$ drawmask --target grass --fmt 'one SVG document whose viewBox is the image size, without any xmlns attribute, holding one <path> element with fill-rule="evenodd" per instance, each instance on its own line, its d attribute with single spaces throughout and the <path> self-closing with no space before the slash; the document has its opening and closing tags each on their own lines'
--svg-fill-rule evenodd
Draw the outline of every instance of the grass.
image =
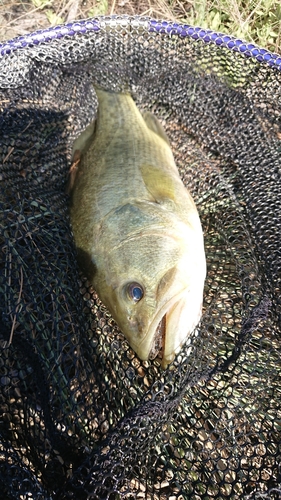
<svg viewBox="0 0 281 500">
<path fill-rule="evenodd" d="M 220 31 L 230 33 L 236 36 L 259 44 L 270 49 L 278 52 L 280 48 L 281 22 L 281 5 L 279 0 L 249 0 L 217 0 L 210 2 L 206 0 L 195 0 L 192 7 L 188 20 L 191 24 L 197 24 L 204 27 L 208 27 L 216 31 Z"/>
<path fill-rule="evenodd" d="M 210 28 L 214 30 L 234 35 L 248 41 L 253 42 L 274 52 L 281 53 L 281 4 L 279 0 L 149 0 L 21 0 L 17 3 L 12 0 L 2 0 L 0 4 L 0 39 L 5 39 L 32 31 L 36 29 L 84 18 L 108 14 L 135 14 L 168 19 L 194 25 Z"/>
</svg>

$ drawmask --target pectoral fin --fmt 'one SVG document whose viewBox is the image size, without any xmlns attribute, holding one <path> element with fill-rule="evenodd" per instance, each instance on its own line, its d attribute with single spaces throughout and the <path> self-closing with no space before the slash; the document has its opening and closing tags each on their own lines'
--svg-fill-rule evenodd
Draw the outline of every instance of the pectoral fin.
<svg viewBox="0 0 281 500">
<path fill-rule="evenodd" d="M 68 179 L 66 189 L 66 194 L 70 195 L 74 186 L 75 181 L 78 170 L 78 168 L 81 158 L 81 154 L 80 150 L 75 150 L 72 161 L 69 171 L 68 175 Z"/>
</svg>

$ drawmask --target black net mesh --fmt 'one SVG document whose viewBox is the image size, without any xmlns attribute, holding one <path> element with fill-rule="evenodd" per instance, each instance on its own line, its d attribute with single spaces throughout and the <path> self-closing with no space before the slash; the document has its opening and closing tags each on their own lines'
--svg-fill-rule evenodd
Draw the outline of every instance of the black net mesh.
<svg viewBox="0 0 281 500">
<path fill-rule="evenodd" d="M 3 499 L 181 499 L 280 499 L 281 376 L 280 353 L 281 215 L 281 145 L 280 58 L 258 48 L 218 34 L 143 18 L 107 17 L 40 32 L 2 45 L 0 75 L 1 133 L 0 202 L 1 206 L 0 311 L 0 409 L 0 489 Z M 74 138 L 94 119 L 97 107 L 92 82 L 112 90 L 130 90 L 140 109 L 149 109 L 161 120 L 167 132 L 182 179 L 196 201 L 204 231 L 208 272 L 205 287 L 202 323 L 170 366 L 164 372 L 157 361 L 140 362 L 78 268 L 68 214 L 69 201 L 65 191 Z"/>
</svg>

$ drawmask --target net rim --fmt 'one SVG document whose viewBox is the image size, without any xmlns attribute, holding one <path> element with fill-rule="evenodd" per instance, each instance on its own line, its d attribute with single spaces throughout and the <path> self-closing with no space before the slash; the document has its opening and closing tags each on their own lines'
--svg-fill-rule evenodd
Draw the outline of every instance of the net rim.
<svg viewBox="0 0 281 500">
<path fill-rule="evenodd" d="M 200 27 L 147 17 L 123 15 L 110 15 L 108 16 L 99 16 L 95 17 L 63 24 L 37 31 L 0 43 L 0 58 L 10 55 L 19 50 L 23 50 L 28 47 L 36 46 L 49 43 L 54 40 L 81 35 L 92 32 L 98 32 L 102 31 L 104 27 L 115 29 L 128 27 L 135 28 L 141 28 L 149 33 L 155 32 L 169 36 L 187 37 L 196 40 L 200 40 L 207 44 L 214 44 L 255 59 L 259 62 L 281 70 L 281 55 L 269 51 L 256 45 L 230 35 Z"/>
</svg>

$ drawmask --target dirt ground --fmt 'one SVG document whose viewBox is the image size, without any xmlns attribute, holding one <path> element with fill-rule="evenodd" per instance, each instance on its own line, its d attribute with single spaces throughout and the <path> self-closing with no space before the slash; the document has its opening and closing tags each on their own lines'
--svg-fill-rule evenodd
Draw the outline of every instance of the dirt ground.
<svg viewBox="0 0 281 500">
<path fill-rule="evenodd" d="M 154 17 L 175 20 L 180 20 L 185 18 L 192 4 L 188 2 L 182 2 L 178 0 L 142 0 L 43 0 L 24 0 L 16 2 L 11 2 L 11 0 L 0 0 L 0 40 L 7 40 L 36 30 L 45 28 L 49 26 L 97 15 L 110 14 L 148 15 Z"/>
</svg>

